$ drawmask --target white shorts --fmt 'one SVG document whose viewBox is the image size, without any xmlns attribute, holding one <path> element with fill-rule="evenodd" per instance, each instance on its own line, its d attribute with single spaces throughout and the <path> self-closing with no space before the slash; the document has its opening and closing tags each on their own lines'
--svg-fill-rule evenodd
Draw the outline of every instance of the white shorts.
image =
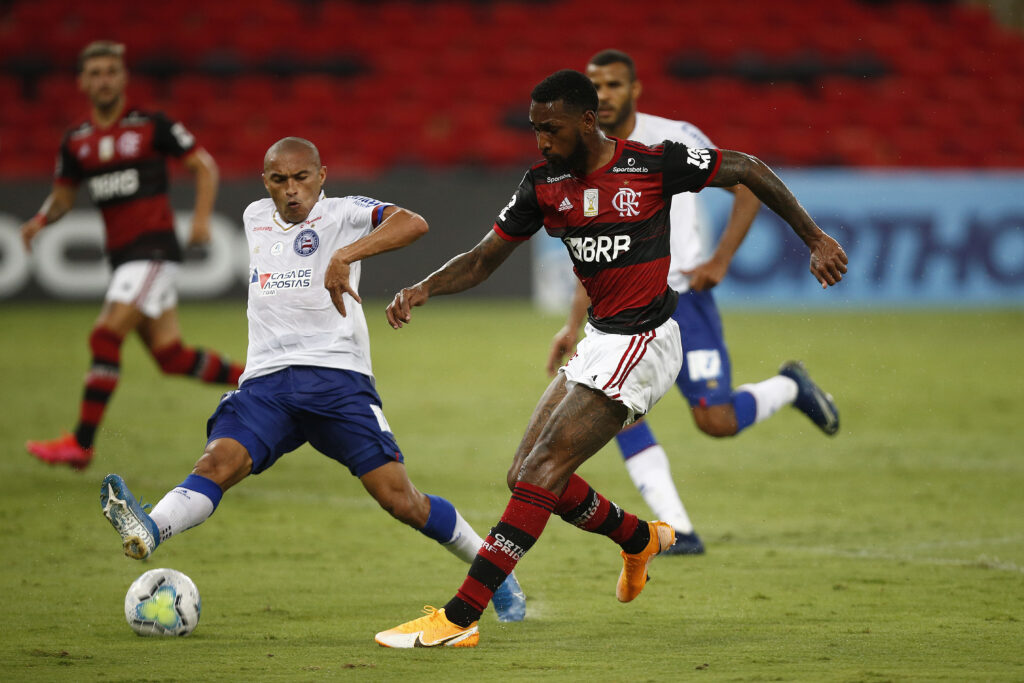
<svg viewBox="0 0 1024 683">
<path fill-rule="evenodd" d="M 147 318 L 158 318 L 162 313 L 177 306 L 177 294 L 176 287 L 179 264 L 165 261 L 130 261 L 117 267 L 114 271 L 105 296 L 105 301 L 129 304 L 142 312 Z"/>
<path fill-rule="evenodd" d="M 648 332 L 632 335 L 612 334 L 601 332 L 588 323 L 585 328 L 585 336 L 577 346 L 576 354 L 559 371 L 564 372 L 567 384 L 574 383 L 589 387 L 626 406 L 629 412 L 624 425 L 628 425 L 646 414 L 672 387 L 682 365 L 682 350 L 678 325 L 671 317 L 659 327 Z"/>
</svg>

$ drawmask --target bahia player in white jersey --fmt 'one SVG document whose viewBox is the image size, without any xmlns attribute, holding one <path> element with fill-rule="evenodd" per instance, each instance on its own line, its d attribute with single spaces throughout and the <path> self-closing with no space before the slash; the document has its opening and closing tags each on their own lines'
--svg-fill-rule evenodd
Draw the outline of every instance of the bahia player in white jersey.
<svg viewBox="0 0 1024 683">
<path fill-rule="evenodd" d="M 685 360 L 675 383 L 689 402 L 697 428 L 713 437 L 733 436 L 791 404 L 806 414 L 825 434 L 834 435 L 840 426 L 838 412 L 831 396 L 819 388 L 810 378 L 801 362 L 785 362 L 776 376 L 757 383 L 732 387 L 731 365 L 720 318 L 711 290 L 724 278 L 732 258 L 745 237 L 759 209 L 761 203 L 745 185 L 723 188 L 734 194 L 734 204 L 723 234 L 712 254 L 708 255 L 709 234 L 698 209 L 698 197 L 693 192 L 673 195 L 671 211 L 671 262 L 667 283 L 680 294 L 674 317 L 680 329 Z M 636 112 L 636 102 L 642 90 L 631 58 L 619 50 L 604 50 L 592 57 L 585 72 L 597 89 L 599 99 L 598 122 L 605 134 L 654 146 L 669 139 L 694 148 L 714 148 L 707 136 L 693 124 Z M 621 430 L 616 439 L 633 481 L 658 519 L 671 523 L 676 531 L 676 542 L 665 554 L 703 554 L 704 546 L 689 517 L 672 480 L 667 455 L 644 420 Z M 580 324 L 586 319 L 587 294 L 578 287 L 566 325 L 554 336 L 547 371 L 553 375 L 564 358 L 576 345 Z"/>
<path fill-rule="evenodd" d="M 484 542 L 445 498 L 419 492 L 408 478 L 401 452 L 385 417 L 372 373 L 368 331 L 358 291 L 362 259 L 409 245 L 429 230 L 426 222 L 414 212 L 364 197 L 327 198 L 321 190 L 327 173 L 314 144 L 301 138 L 284 138 L 269 148 L 264 160 L 264 183 L 271 197 L 251 203 L 242 216 L 251 258 L 248 309 L 249 342 L 247 362 L 238 390 L 225 395 L 207 425 L 208 444 L 192 473 L 146 514 L 119 474 L 107 475 L 101 490 L 102 511 L 121 536 L 125 554 L 138 560 L 149 556 L 161 542 L 210 518 L 227 488 L 272 466 L 280 457 L 306 443 L 348 468 L 380 505 L 398 519 L 436 541 L 468 564 Z M 518 621 L 525 617 L 525 597 L 512 574 L 492 597 L 500 621 Z"/>
</svg>

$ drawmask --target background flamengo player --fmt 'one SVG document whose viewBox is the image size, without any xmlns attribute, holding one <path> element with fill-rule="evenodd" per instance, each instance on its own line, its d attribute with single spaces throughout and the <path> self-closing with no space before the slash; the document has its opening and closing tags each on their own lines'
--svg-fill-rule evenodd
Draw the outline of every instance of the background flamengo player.
<svg viewBox="0 0 1024 683">
<path fill-rule="evenodd" d="M 39 230 L 65 216 L 72 208 L 80 185 L 85 184 L 104 218 L 106 247 L 113 273 L 100 314 L 88 338 L 92 361 L 86 377 L 78 424 L 74 432 L 50 441 L 30 441 L 25 445 L 30 454 L 50 464 L 64 463 L 81 470 L 91 462 L 96 432 L 119 379 L 121 345 L 129 332 L 136 331 L 164 373 L 190 376 L 203 381 L 236 385 L 243 368 L 214 352 L 183 346 L 177 315 L 176 275 L 183 254 L 174 232 L 174 218 L 167 195 L 168 186 L 167 157 L 179 158 L 196 177 L 196 196 L 190 244 L 209 242 L 211 213 L 218 185 L 218 170 L 212 157 L 196 143 L 188 129 L 163 115 L 129 106 L 125 93 L 128 76 L 124 61 L 124 45 L 108 41 L 96 41 L 85 47 L 79 58 L 79 87 L 92 104 L 89 118 L 65 134 L 58 157 L 53 188 L 36 215 L 20 227 L 26 250 Z"/>
</svg>

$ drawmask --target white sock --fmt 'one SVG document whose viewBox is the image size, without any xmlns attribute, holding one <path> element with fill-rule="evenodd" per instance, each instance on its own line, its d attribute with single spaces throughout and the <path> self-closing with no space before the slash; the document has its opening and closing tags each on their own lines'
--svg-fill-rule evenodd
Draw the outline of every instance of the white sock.
<svg viewBox="0 0 1024 683">
<path fill-rule="evenodd" d="M 165 495 L 156 505 L 149 514 L 159 529 L 161 542 L 173 535 L 198 525 L 211 516 L 214 510 L 214 504 L 210 498 L 199 492 L 181 487 L 177 487 Z"/>
<path fill-rule="evenodd" d="M 669 524 L 676 530 L 683 533 L 692 533 L 694 529 L 672 479 L 667 455 L 660 445 L 656 444 L 624 460 L 626 467 L 635 485 L 654 514 L 656 518 Z"/>
<path fill-rule="evenodd" d="M 472 563 L 484 541 L 456 510 L 456 522 L 451 539 L 441 545 L 450 552 L 467 563 Z"/>
<path fill-rule="evenodd" d="M 791 404 L 796 400 L 798 389 L 795 381 L 785 376 L 778 375 L 755 384 L 745 384 L 737 387 L 735 391 L 746 391 L 754 397 L 756 406 L 755 424 L 770 417 L 783 407 Z"/>
</svg>

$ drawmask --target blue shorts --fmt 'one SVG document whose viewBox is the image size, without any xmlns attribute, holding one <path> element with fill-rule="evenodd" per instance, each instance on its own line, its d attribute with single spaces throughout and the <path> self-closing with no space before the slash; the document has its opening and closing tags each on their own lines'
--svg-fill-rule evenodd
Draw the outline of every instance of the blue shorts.
<svg viewBox="0 0 1024 683">
<path fill-rule="evenodd" d="M 266 375 L 246 380 L 238 390 L 225 394 L 207 425 L 208 441 L 228 437 L 239 442 L 248 450 L 253 462 L 252 474 L 257 474 L 269 468 L 283 455 L 308 442 L 320 452 L 348 467 L 357 478 L 387 463 L 405 461 L 381 409 L 381 402 L 371 377 L 354 371 L 306 366 L 294 366 Z"/>
<path fill-rule="evenodd" d="M 680 294 L 677 307 L 672 316 L 679 326 L 683 351 L 683 361 L 682 368 L 675 383 L 691 405 L 712 406 L 730 402 L 732 393 L 731 364 L 724 338 L 721 320 L 711 291 L 691 291 Z"/>
</svg>

